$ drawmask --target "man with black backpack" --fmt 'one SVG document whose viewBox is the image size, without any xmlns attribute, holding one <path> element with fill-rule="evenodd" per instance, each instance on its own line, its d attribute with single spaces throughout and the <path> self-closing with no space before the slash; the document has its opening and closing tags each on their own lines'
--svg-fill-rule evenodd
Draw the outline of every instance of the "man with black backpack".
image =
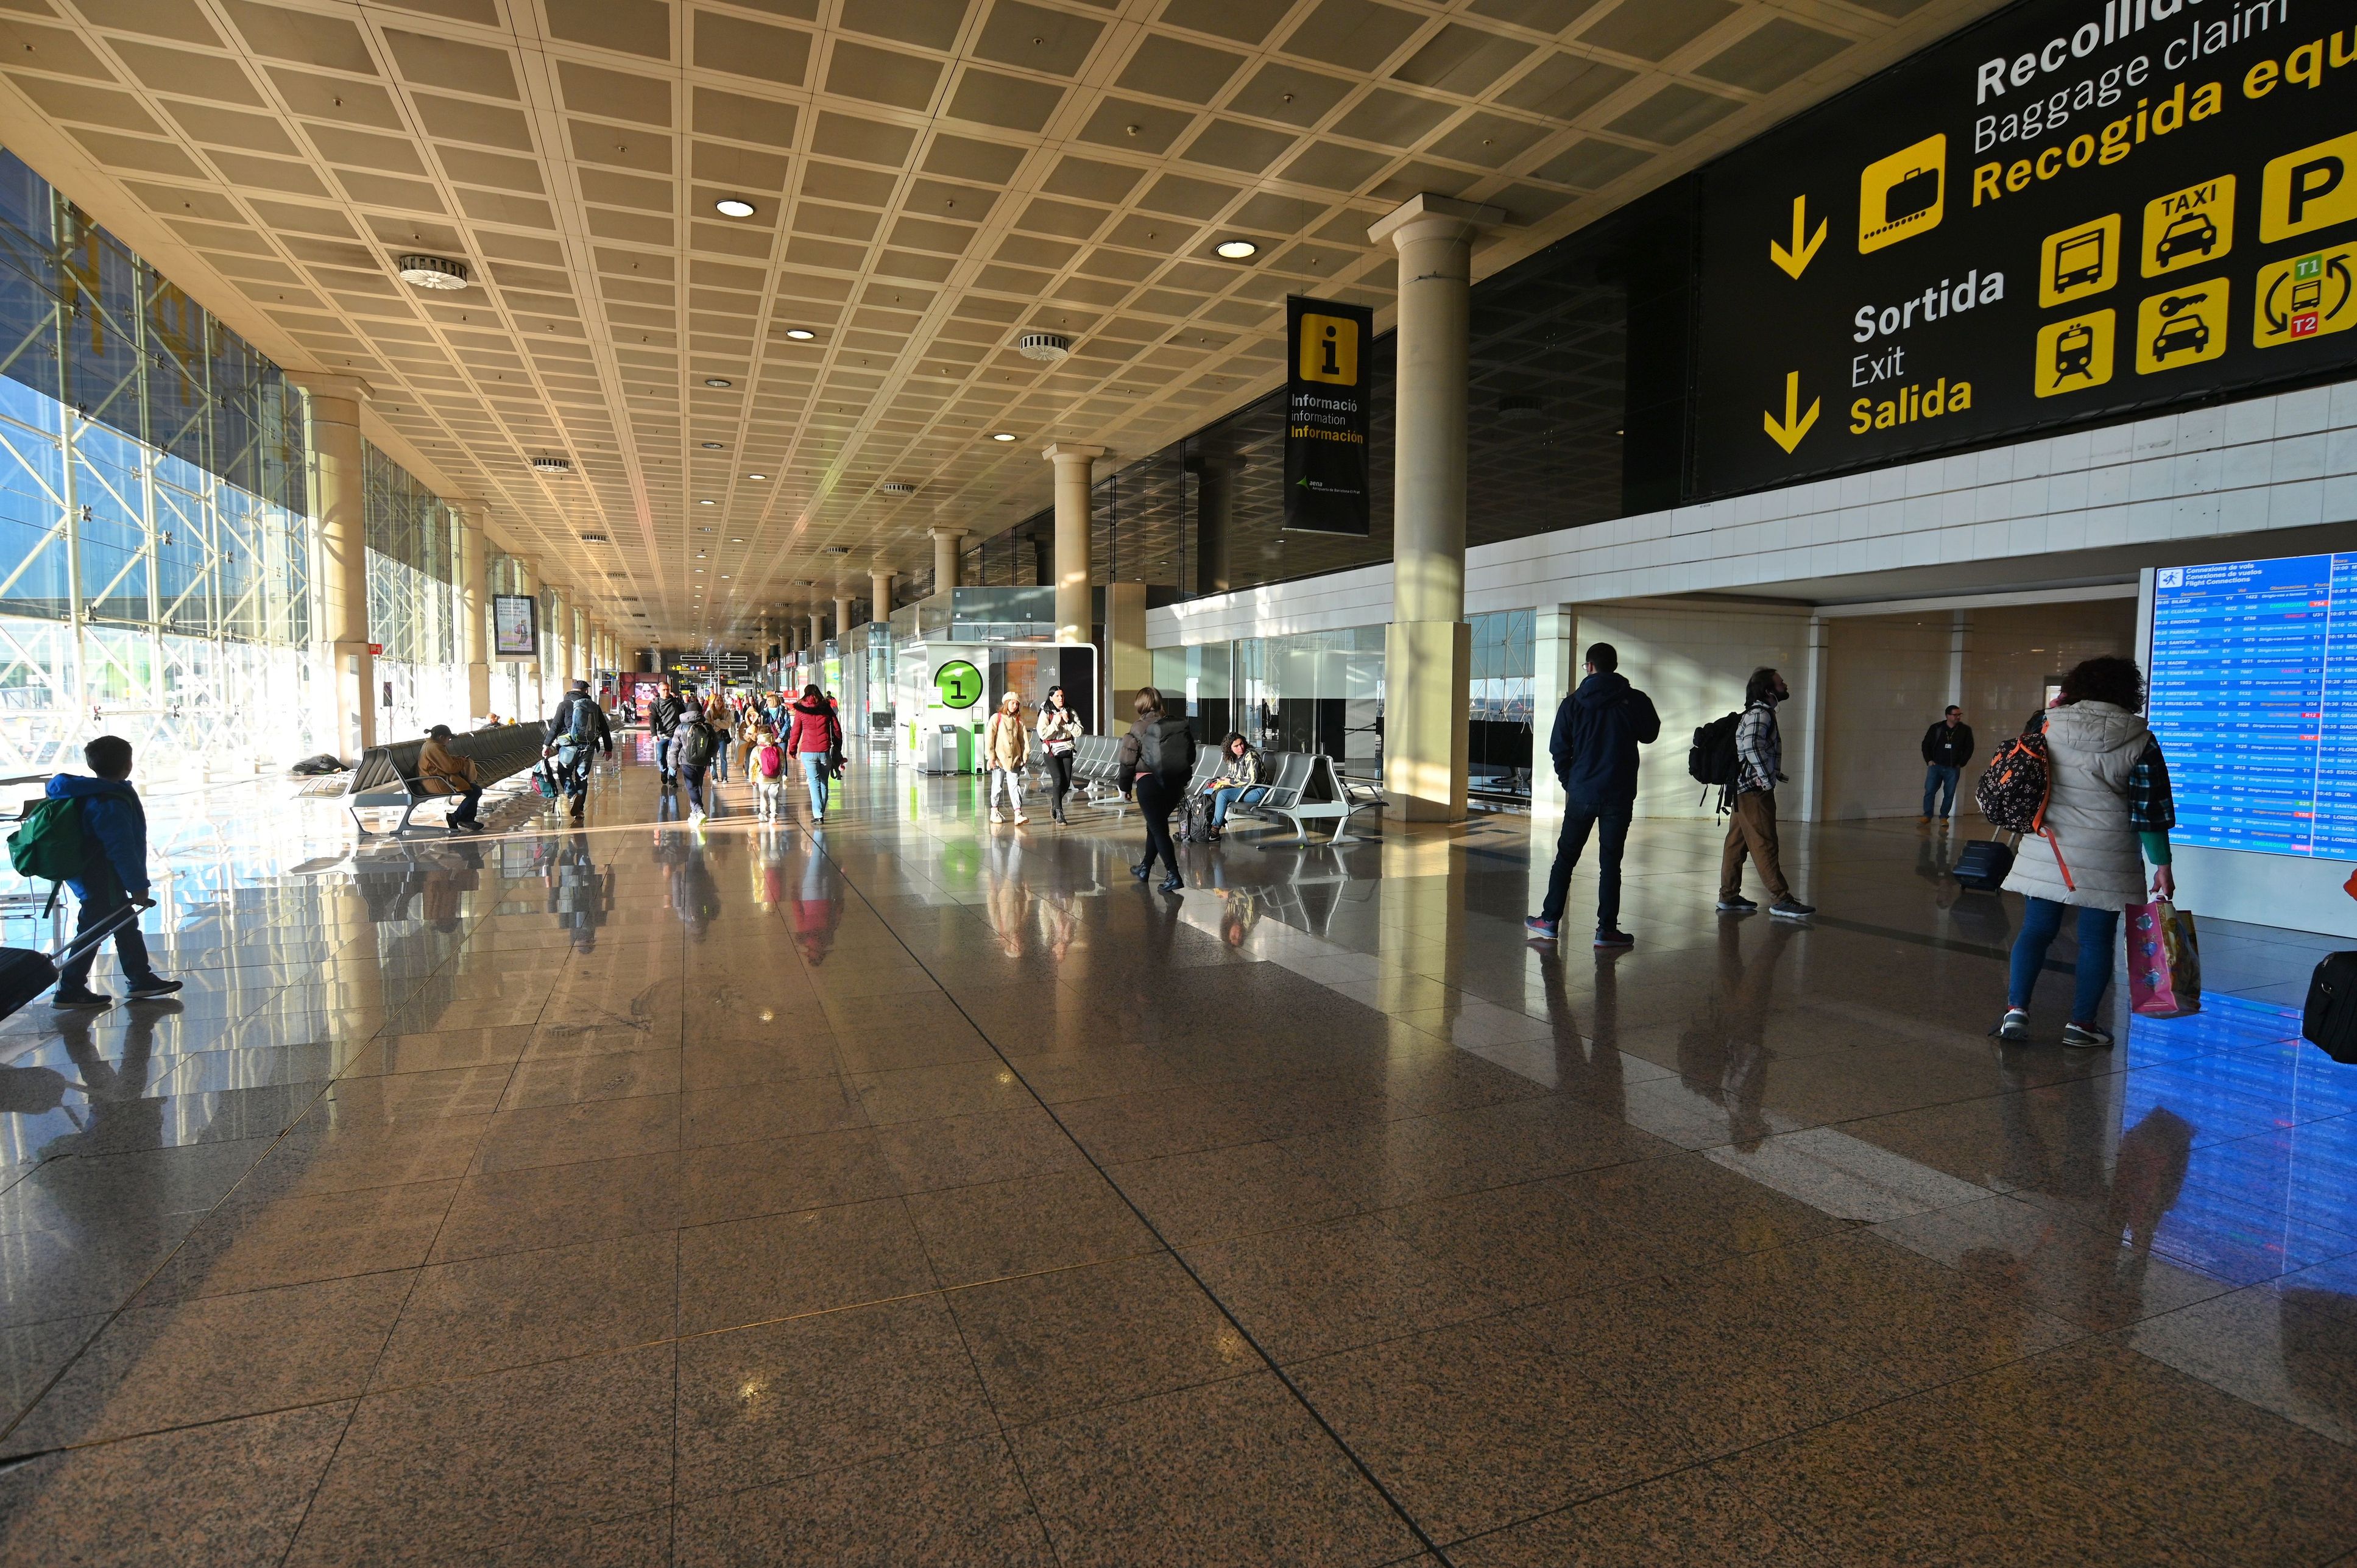
<svg viewBox="0 0 2357 1568">
<path fill-rule="evenodd" d="M 562 792 L 568 798 L 571 818 L 577 822 L 584 816 L 589 773 L 597 748 L 611 757 L 613 749 L 609 725 L 604 713 L 590 693 L 587 681 L 576 679 L 546 725 L 544 756 L 554 757 Z"/>
<path fill-rule="evenodd" d="M 673 733 L 673 760 L 676 776 L 685 785 L 690 808 L 689 822 L 699 826 L 707 817 L 705 789 L 706 774 L 721 744 L 720 735 L 698 703 L 685 703 Z"/>
<path fill-rule="evenodd" d="M 1599 949 L 1626 949 L 1635 943 L 1618 925 L 1622 856 L 1632 816 L 1640 764 L 1638 747 L 1658 738 L 1661 721 L 1649 697 L 1617 672 L 1617 650 L 1601 641 L 1586 650 L 1586 679 L 1559 706 L 1549 747 L 1565 793 L 1565 815 L 1541 914 L 1526 919 L 1526 929 L 1541 940 L 1555 940 L 1567 901 L 1569 880 L 1591 832 L 1600 825 L 1598 909 L 1594 945 Z"/>
<path fill-rule="evenodd" d="M 1755 671 L 1747 685 L 1746 704 L 1734 728 L 1735 775 L 1731 784 L 1731 815 L 1723 852 L 1717 908 L 1720 913 L 1751 913 L 1759 907 L 1741 894 L 1742 870 L 1747 853 L 1756 865 L 1771 897 L 1770 915 L 1798 920 L 1816 912 L 1794 896 L 1781 871 L 1774 788 L 1788 778 L 1781 771 L 1781 733 L 1776 715 L 1777 705 L 1790 697 L 1788 685 L 1776 669 L 1763 667 Z"/>
</svg>

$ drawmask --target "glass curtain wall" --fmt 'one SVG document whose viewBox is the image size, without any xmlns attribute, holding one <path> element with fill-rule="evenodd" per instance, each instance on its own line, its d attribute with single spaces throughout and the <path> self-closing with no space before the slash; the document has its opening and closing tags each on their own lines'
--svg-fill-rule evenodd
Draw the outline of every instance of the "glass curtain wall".
<svg viewBox="0 0 2357 1568">
<path fill-rule="evenodd" d="M 452 510 L 396 462 L 371 444 L 363 443 L 364 503 L 371 639 L 383 649 L 374 660 L 380 703 L 379 734 L 386 743 L 415 737 L 435 723 L 468 728 L 457 519 Z"/>
<path fill-rule="evenodd" d="M 305 509 L 302 399 L 275 368 L 11 156 L 0 151 L 0 771 L 29 774 L 81 766 L 81 744 L 102 732 L 131 739 L 148 779 L 247 775 L 316 749 L 309 594 L 315 543 Z"/>
</svg>

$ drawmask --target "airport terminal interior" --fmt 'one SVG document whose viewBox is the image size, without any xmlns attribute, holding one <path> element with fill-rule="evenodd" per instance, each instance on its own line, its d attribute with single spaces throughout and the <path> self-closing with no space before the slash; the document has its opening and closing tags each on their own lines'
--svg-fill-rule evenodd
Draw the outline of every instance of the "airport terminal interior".
<svg viewBox="0 0 2357 1568">
<path fill-rule="evenodd" d="M 0 14 L 0 1563 L 53 1564 L 804 1565 L 2329 1564 L 2357 1560 L 2357 2 L 2246 0 L 8 0 Z"/>
</svg>

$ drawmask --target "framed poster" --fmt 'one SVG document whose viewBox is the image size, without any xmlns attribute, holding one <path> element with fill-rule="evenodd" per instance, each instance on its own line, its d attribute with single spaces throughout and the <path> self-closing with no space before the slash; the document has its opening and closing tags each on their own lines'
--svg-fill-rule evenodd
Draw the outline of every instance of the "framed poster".
<svg viewBox="0 0 2357 1568">
<path fill-rule="evenodd" d="M 524 595 L 494 595 L 491 601 L 493 655 L 498 660 L 531 660 L 538 659 L 538 605 L 534 596 Z"/>
</svg>

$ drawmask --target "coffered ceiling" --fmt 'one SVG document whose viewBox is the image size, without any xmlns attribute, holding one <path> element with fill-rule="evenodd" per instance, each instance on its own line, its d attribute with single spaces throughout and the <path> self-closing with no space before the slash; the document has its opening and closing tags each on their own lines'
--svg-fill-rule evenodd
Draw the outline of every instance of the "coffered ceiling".
<svg viewBox="0 0 2357 1568">
<path fill-rule="evenodd" d="M 0 0 L 0 139 L 244 335 L 291 368 L 355 372 L 372 387 L 369 431 L 444 494 L 481 501 L 495 536 L 620 629 L 674 643 L 744 636 L 760 613 L 864 588 L 869 566 L 929 567 L 931 525 L 995 532 L 1047 500 L 1046 443 L 1076 438 L 1141 455 L 1276 382 L 1287 292 L 1392 304 L 1394 262 L 1365 237 L 1372 220 L 1420 189 L 1495 203 L 1512 220 L 1477 253 L 1477 275 L 1505 264 L 1992 7 L 1981 0 Z M 414 251 L 463 261 L 473 285 L 428 295 L 395 277 L 394 258 Z M 1020 358 L 1014 340 L 1033 328 L 1069 334 L 1073 353 L 1055 365 Z M 534 474 L 538 456 L 570 457 L 572 478 Z M 1213 252 L 1232 238 L 1259 246 L 1241 263 Z"/>
</svg>

